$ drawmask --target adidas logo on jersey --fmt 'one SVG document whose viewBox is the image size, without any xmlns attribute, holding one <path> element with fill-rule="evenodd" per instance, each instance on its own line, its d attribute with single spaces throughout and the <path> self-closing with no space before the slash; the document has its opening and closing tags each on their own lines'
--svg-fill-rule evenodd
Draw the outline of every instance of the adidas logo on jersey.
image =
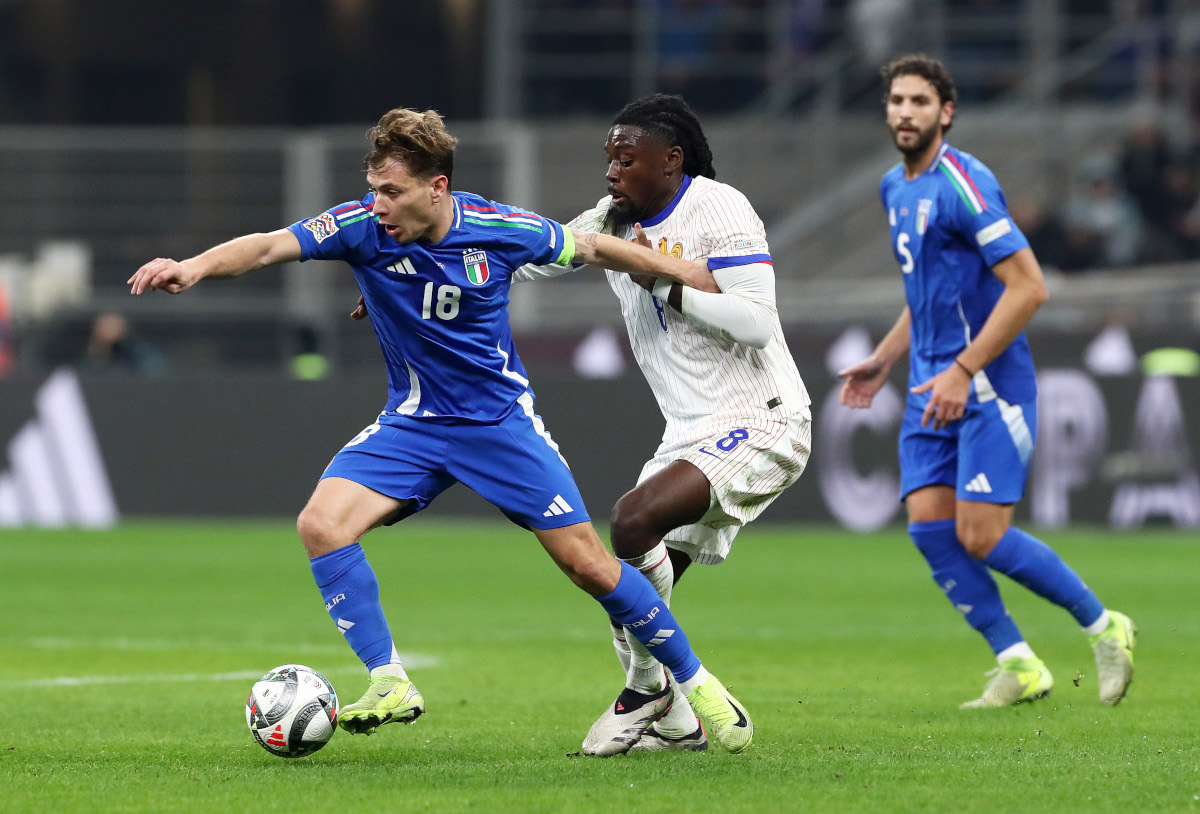
<svg viewBox="0 0 1200 814">
<path fill-rule="evenodd" d="M 543 516 L 548 517 L 560 515 L 575 511 L 560 495 L 556 495 L 554 500 L 543 514 Z"/>
<path fill-rule="evenodd" d="M 985 474 L 981 472 L 977 475 L 966 485 L 965 490 L 971 492 L 989 494 L 993 491 L 991 486 Z"/>
<path fill-rule="evenodd" d="M 106 528 L 116 524 L 118 512 L 81 388 L 74 372 L 65 369 L 52 374 L 35 395 L 36 416 L 28 421 L 8 443 L 9 470 L 0 472 L 0 528 L 31 526 L 51 528 L 75 525 L 87 528 Z"/>
</svg>

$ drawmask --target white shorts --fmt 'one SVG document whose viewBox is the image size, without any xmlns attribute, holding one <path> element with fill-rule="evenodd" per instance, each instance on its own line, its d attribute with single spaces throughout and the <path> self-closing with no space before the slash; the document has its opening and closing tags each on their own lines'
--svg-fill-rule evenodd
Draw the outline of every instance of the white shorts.
<svg viewBox="0 0 1200 814">
<path fill-rule="evenodd" d="M 753 417 L 729 420 L 726 429 L 701 441 L 660 448 L 653 459 L 645 464 L 638 480 L 639 485 L 677 460 L 687 461 L 701 470 L 710 482 L 710 510 L 696 523 L 675 529 L 664 537 L 667 546 L 682 551 L 698 564 L 718 564 L 728 556 L 733 540 L 741 526 L 755 519 L 788 487 L 797 481 L 806 467 L 811 451 L 811 414 L 807 408 L 784 420 Z"/>
</svg>

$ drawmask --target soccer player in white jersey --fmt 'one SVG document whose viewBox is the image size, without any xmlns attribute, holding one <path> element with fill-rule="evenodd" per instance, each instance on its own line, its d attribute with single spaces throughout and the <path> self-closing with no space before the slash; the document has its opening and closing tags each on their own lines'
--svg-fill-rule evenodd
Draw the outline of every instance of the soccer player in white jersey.
<svg viewBox="0 0 1200 814">
<path fill-rule="evenodd" d="M 1136 629 L 1126 615 L 1108 609 L 1052 548 L 1011 524 L 1015 504 L 1022 498 L 1036 434 L 1036 379 L 1024 327 L 1047 296 L 1041 269 L 1027 242 L 1007 212 L 1005 198 L 992 172 L 978 160 L 944 141 L 955 111 L 955 87 L 949 72 L 937 61 L 915 53 L 884 66 L 886 120 L 902 159 L 881 181 L 881 195 L 909 305 L 869 358 L 845 370 L 841 401 L 853 408 L 867 408 L 895 363 L 907 353 L 910 362 L 908 402 L 900 433 L 901 495 L 909 513 L 909 533 L 950 602 L 987 641 L 999 664 L 980 697 L 962 705 L 967 708 L 1004 706 L 1048 695 L 1054 683 L 1050 672 L 1024 639 L 1008 612 L 988 568 L 1002 573 L 1070 613 L 1089 637 L 1094 652 L 1100 701 L 1114 705 L 1124 697 L 1132 677 Z"/>
<path fill-rule="evenodd" d="M 572 222 L 572 227 L 646 240 L 663 255 L 705 260 L 721 290 L 717 293 L 606 270 L 608 281 L 619 299 L 632 349 L 666 420 L 662 443 L 641 472 L 637 485 L 617 502 L 612 514 L 611 541 L 616 555 L 645 574 L 668 603 L 674 584 L 691 563 L 716 564 L 726 559 L 739 528 L 757 517 L 785 489 L 799 478 L 808 461 L 811 439 L 810 400 L 784 338 L 776 310 L 774 272 L 762 222 L 742 192 L 716 181 L 709 146 L 695 114 L 681 97 L 656 93 L 628 104 L 614 119 L 606 142 L 608 196 Z M 704 750 L 708 739 L 693 710 L 626 626 L 612 619 L 613 643 L 627 675 L 624 689 L 594 725 L 583 742 L 583 753 L 602 757 L 631 751 Z M 518 279 L 554 276 L 569 269 L 546 265 L 521 269 Z"/>
<path fill-rule="evenodd" d="M 640 571 L 616 560 L 595 533 L 567 464 L 534 410 L 533 394 L 512 339 L 507 310 L 511 274 L 524 263 L 600 263 L 703 285 L 712 283 L 709 271 L 612 237 L 569 229 L 535 214 L 450 189 L 455 142 L 436 113 L 399 109 L 386 113 L 368 135 L 371 146 L 364 163 L 371 191 L 363 200 L 346 202 L 282 230 L 239 237 L 181 262 L 160 257 L 142 266 L 129 280 L 134 295 L 153 289 L 179 294 L 204 278 L 235 276 L 267 265 L 315 258 L 345 260 L 354 271 L 388 368 L 389 398 L 382 414 L 332 458 L 297 524 L 328 614 L 369 671 L 370 685 L 361 699 L 342 708 L 338 724 L 352 733 L 369 733 L 389 722 L 412 722 L 425 711 L 424 700 L 404 671 L 379 599 L 379 584 L 358 541 L 369 531 L 420 511 L 457 480 L 476 491 L 515 522 L 532 530 L 551 557 L 574 583 L 596 598 L 609 615 L 625 623 L 668 667 L 718 741 L 730 752 L 741 752 L 752 740 L 753 726 L 741 705 L 704 669 L 666 605 Z"/>
</svg>

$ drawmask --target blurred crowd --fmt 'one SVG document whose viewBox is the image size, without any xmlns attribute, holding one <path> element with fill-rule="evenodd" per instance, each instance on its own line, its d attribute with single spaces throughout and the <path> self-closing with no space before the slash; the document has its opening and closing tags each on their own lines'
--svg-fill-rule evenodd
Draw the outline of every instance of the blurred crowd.
<svg viewBox="0 0 1200 814">
<path fill-rule="evenodd" d="M 1136 122 L 1117 151 L 1086 156 L 1075 165 L 1069 187 L 1060 199 L 1046 203 L 1030 197 L 1015 197 L 1009 208 L 1016 224 L 1025 232 L 1042 264 L 1069 273 L 1091 269 L 1200 259 L 1200 143 L 1174 144 L 1156 121 L 1148 118 Z"/>
</svg>

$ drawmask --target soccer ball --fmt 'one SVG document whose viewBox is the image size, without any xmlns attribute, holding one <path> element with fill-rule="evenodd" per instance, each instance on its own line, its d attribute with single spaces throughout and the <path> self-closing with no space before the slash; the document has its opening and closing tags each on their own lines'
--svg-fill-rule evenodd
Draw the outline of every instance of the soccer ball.
<svg viewBox="0 0 1200 814">
<path fill-rule="evenodd" d="M 338 701 L 333 685 L 319 673 L 303 665 L 289 664 L 272 669 L 254 684 L 246 703 L 246 722 L 255 740 L 271 754 L 289 758 L 303 757 L 321 749 L 334 734 L 338 711 Z"/>
</svg>

